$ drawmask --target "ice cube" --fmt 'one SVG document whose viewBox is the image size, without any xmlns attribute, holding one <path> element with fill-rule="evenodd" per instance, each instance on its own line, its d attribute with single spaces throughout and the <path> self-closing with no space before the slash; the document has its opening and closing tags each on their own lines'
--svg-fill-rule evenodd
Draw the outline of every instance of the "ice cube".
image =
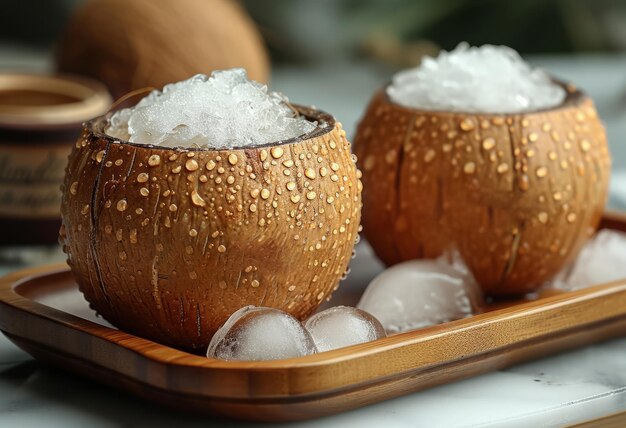
<svg viewBox="0 0 626 428">
<path fill-rule="evenodd" d="M 566 96 L 565 90 L 551 80 L 550 76 L 540 69 L 531 68 L 519 55 L 516 51 L 505 46 L 484 45 L 480 47 L 471 47 L 466 43 L 461 43 L 451 52 L 442 51 L 437 58 L 425 57 L 419 67 L 402 71 L 395 75 L 387 91 L 392 101 L 410 107 L 432 110 L 475 112 L 509 113 L 553 107 L 560 104 Z"/>
<path fill-rule="evenodd" d="M 207 350 L 207 357 L 228 360 L 255 361 L 285 359 L 313 354 L 317 352 L 313 339 L 299 321 L 287 313 L 274 308 L 247 306 L 236 311 L 214 335 Z"/>
<path fill-rule="evenodd" d="M 370 313 L 381 322 L 388 334 L 411 330 L 471 316 L 479 310 L 482 300 L 481 292 L 471 276 L 457 258 L 453 256 L 453 264 L 444 259 L 432 260 L 414 260 L 401 263 L 388 268 L 373 279 L 368 286 L 357 307 Z"/>
<path fill-rule="evenodd" d="M 602 230 L 585 245 L 577 258 L 573 263 L 562 270 L 547 286 L 553 288 L 565 290 L 575 290 L 626 278 L 626 234 L 610 230 Z"/>
<path fill-rule="evenodd" d="M 319 352 L 322 352 L 375 340 L 386 336 L 385 330 L 379 321 L 367 312 L 356 308 L 344 306 L 337 306 L 325 310 L 314 315 L 306 321 L 305 327 L 312 337 Z"/>
<path fill-rule="evenodd" d="M 176 147 L 232 148 L 258 145 L 282 141 L 304 135 L 316 129 L 317 124 L 297 115 L 289 105 L 287 97 L 275 92 L 269 92 L 267 86 L 248 80 L 245 69 L 238 68 L 228 70 L 214 71 L 211 76 L 197 75 L 187 80 L 166 85 L 162 91 L 155 90 L 142 99 L 135 107 L 118 111 L 110 119 L 106 132 L 113 137 L 137 143 Z"/>
</svg>

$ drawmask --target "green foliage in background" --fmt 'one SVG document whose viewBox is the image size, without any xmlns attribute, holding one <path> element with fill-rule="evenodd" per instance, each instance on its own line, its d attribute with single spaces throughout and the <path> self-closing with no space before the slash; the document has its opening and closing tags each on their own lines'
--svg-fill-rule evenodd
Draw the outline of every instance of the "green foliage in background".
<svg viewBox="0 0 626 428">
<path fill-rule="evenodd" d="M 527 0 L 507 1 L 485 0 L 390 0 L 386 1 L 360 0 L 344 0 L 343 10 L 350 18 L 350 25 L 359 28 L 373 28 L 396 34 L 403 39 L 428 38 L 448 49 L 454 47 L 461 38 L 473 44 L 493 43 L 511 45 L 524 52 L 545 52 L 591 50 L 607 50 L 626 47 L 625 33 L 620 34 L 620 25 L 626 31 L 626 2 L 613 0 Z"/>
<path fill-rule="evenodd" d="M 259 24 L 275 54 L 286 59 L 313 59 L 322 56 L 333 56 L 360 53 L 374 40 L 381 39 L 393 40 L 403 45 L 410 45 L 416 42 L 426 42 L 449 50 L 464 40 L 476 45 L 488 43 L 509 45 L 523 53 L 541 53 L 621 50 L 626 49 L 626 1 L 622 0 L 363 0 L 319 0 L 315 1 L 281 0 L 262 1 L 248 0 L 243 1 Z"/>
</svg>

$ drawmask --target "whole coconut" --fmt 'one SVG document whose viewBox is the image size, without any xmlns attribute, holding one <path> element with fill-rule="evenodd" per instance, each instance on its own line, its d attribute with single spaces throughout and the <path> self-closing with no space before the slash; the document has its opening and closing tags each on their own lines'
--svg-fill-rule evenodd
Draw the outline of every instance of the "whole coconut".
<svg viewBox="0 0 626 428">
<path fill-rule="evenodd" d="M 493 295 L 517 294 L 532 291 L 556 274 L 564 265 L 575 257 L 599 223 L 606 200 L 610 170 L 610 161 L 605 132 L 591 100 L 579 90 L 567 86 L 568 96 L 561 105 L 543 110 L 506 114 L 427 111 L 402 106 L 391 101 L 383 89 L 375 94 L 358 128 L 355 139 L 355 149 L 363 175 L 363 231 L 378 256 L 389 265 L 412 259 L 437 257 L 449 246 L 457 247 L 477 281 L 486 292 Z"/>
<path fill-rule="evenodd" d="M 255 25 L 236 2 L 227 0 L 91 0 L 78 9 L 71 19 L 59 43 L 57 65 L 59 71 L 84 75 L 98 79 L 107 85 L 115 97 L 119 97 L 134 89 L 149 87 L 161 87 L 170 82 L 182 80 L 198 73 L 209 74 L 212 70 L 239 67 L 247 69 L 249 76 L 256 81 L 267 82 L 269 75 L 269 63 L 267 53 Z"/>
<path fill-rule="evenodd" d="M 206 349 L 213 335 L 232 313 L 246 305 L 271 307 L 283 310 L 300 319 L 308 317 L 336 288 L 349 263 L 359 228 L 362 184 L 345 133 L 332 116 L 313 109 L 294 107 L 310 120 L 320 124 L 315 131 L 297 138 L 261 146 L 229 149 L 171 148 L 124 142 L 104 134 L 107 117 L 97 118 L 86 125 L 69 158 L 64 185 L 60 239 L 77 283 L 86 298 L 103 317 L 121 329 L 173 346 L 189 349 Z"/>
</svg>

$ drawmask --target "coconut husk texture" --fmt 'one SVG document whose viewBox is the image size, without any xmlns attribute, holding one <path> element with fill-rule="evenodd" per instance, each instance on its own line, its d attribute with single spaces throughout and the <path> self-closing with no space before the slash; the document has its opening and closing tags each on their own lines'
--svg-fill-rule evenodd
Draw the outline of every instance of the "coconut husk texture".
<svg viewBox="0 0 626 428">
<path fill-rule="evenodd" d="M 490 295 L 513 295 L 535 290 L 574 258 L 598 225 L 605 204 L 610 171 L 610 161 L 605 132 L 591 100 L 573 87 L 567 87 L 568 96 L 561 106 L 540 111 L 515 114 L 476 114 L 424 111 L 408 108 L 391 102 L 383 89 L 376 93 L 359 125 L 355 139 L 355 149 L 363 175 L 363 232 L 380 259 L 389 265 L 412 259 L 437 257 L 450 247 L 456 247 L 481 287 Z"/>
<path fill-rule="evenodd" d="M 267 52 L 256 26 L 241 7 L 233 0 L 90 0 L 76 10 L 69 22 L 59 42 L 56 60 L 58 71 L 89 76 L 105 83 L 117 99 L 132 90 L 148 87 L 160 88 L 169 83 L 186 79 L 198 73 L 210 74 L 213 70 L 240 67 L 246 68 L 251 79 L 267 83 L 270 67 Z"/>
<path fill-rule="evenodd" d="M 298 107 L 302 114 L 327 125 L 303 137 L 264 147 L 226 150 L 172 149 L 120 142 L 103 133 L 106 117 L 89 122 L 70 155 L 63 188 L 61 241 L 68 256 L 68 263 L 84 296 L 104 318 L 123 330 L 178 348 L 204 350 L 214 333 L 233 312 L 246 305 L 266 306 L 285 310 L 301 320 L 311 314 L 324 299 L 329 299 L 347 269 L 360 226 L 361 190 L 360 174 L 340 123 L 325 113 Z"/>
</svg>

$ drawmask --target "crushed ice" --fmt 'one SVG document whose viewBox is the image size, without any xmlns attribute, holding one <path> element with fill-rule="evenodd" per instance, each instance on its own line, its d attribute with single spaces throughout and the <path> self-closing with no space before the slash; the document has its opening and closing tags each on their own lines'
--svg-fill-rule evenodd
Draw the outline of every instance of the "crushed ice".
<svg viewBox="0 0 626 428">
<path fill-rule="evenodd" d="M 175 147 L 197 147 L 223 149 L 237 147 L 253 146 L 283 141 L 309 133 L 316 129 L 317 124 L 299 115 L 288 103 L 288 99 L 279 93 L 268 91 L 267 86 L 248 79 L 245 69 L 237 68 L 213 72 L 210 77 L 200 74 L 187 80 L 166 85 L 162 91 L 155 90 L 144 98 L 134 107 L 117 111 L 111 118 L 105 132 L 115 138 L 136 143 Z"/>
<path fill-rule="evenodd" d="M 453 50 L 449 52 L 442 51 L 436 58 L 426 56 L 419 67 L 402 71 L 396 74 L 386 92 L 392 101 L 405 106 L 426 110 L 495 113 L 510 113 L 549 108 L 561 104 L 567 94 L 562 87 L 551 80 L 550 76 L 541 69 L 533 68 L 521 58 L 515 50 L 505 46 L 484 45 L 480 47 L 471 47 L 466 43 L 461 43 Z"/>
</svg>

